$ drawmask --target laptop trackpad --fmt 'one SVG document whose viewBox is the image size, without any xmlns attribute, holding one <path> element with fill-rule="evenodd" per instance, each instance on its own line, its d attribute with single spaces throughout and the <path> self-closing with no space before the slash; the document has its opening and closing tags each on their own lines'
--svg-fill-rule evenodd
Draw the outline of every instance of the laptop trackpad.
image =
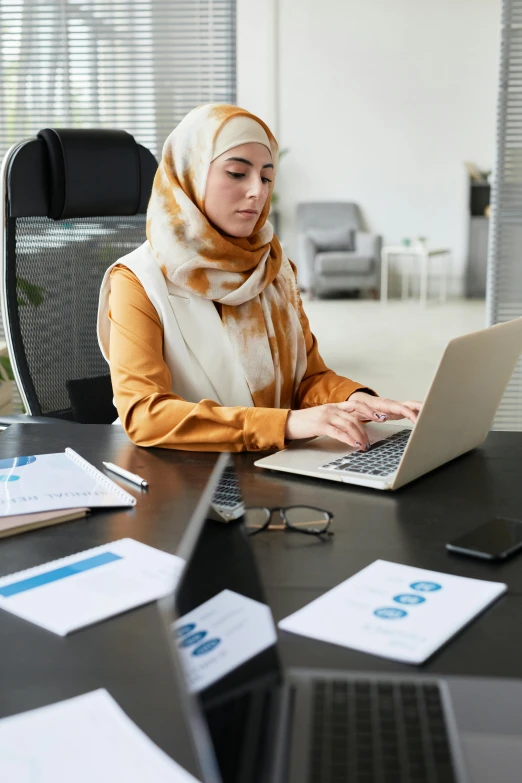
<svg viewBox="0 0 522 783">
<path fill-rule="evenodd" d="M 522 741 L 520 737 L 513 736 L 477 733 L 462 733 L 461 741 L 469 772 L 470 783 L 517 783 L 521 780 L 522 762 Z"/>
<path fill-rule="evenodd" d="M 522 681 L 502 679 L 448 678 L 453 707 L 462 747 L 470 774 L 468 779 L 474 783 L 518 783 L 522 778 Z"/>
</svg>

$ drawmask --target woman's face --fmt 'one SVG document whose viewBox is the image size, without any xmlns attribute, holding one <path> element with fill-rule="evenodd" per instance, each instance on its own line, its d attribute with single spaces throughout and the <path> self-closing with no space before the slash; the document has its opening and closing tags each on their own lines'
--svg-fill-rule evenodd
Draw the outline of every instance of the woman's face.
<svg viewBox="0 0 522 783">
<path fill-rule="evenodd" d="M 236 237 L 246 237 L 251 234 L 268 197 L 274 173 L 274 169 L 270 151 L 263 144 L 252 142 L 235 147 L 216 158 L 210 165 L 205 193 L 204 208 L 208 219 L 218 228 L 228 235 Z"/>
</svg>

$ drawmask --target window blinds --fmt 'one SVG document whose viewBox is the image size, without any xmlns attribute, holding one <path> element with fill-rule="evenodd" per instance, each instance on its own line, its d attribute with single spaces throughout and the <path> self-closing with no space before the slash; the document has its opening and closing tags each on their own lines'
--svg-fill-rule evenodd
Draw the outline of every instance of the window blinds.
<svg viewBox="0 0 522 783">
<path fill-rule="evenodd" d="M 488 265 L 487 316 L 489 325 L 522 316 L 522 0 L 503 0 L 502 20 L 500 76 L 497 124 L 497 148 L 495 174 L 492 191 L 492 211 Z M 496 417 L 494 428 L 502 430 L 522 430 L 522 361 L 519 360 Z"/>
<path fill-rule="evenodd" d="M 10 146 L 35 134 L 44 127 L 121 128 L 129 132 L 159 159 L 164 140 L 185 114 L 197 105 L 210 102 L 236 103 L 235 0 L 0 0 L 0 161 Z M 0 321 L 0 348 L 4 338 L 3 327 Z M 21 406 L 15 390 L 14 408 Z"/>
<path fill-rule="evenodd" d="M 126 129 L 158 157 L 166 136 L 190 109 L 207 102 L 235 103 L 235 0 L 0 0 L 0 158 L 13 143 L 31 136 L 44 127 L 105 127 Z"/>
</svg>

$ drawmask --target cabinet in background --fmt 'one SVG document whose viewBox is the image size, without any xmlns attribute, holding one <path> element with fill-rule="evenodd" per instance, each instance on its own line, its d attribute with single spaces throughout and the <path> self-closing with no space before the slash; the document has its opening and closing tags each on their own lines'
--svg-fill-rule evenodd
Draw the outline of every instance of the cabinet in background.
<svg viewBox="0 0 522 783">
<path fill-rule="evenodd" d="M 485 211 L 490 203 L 490 185 L 486 182 L 482 183 L 470 180 L 469 195 L 469 217 L 468 254 L 466 276 L 466 296 L 472 298 L 485 298 L 486 288 L 488 243 L 489 227 L 489 218 L 485 216 Z"/>
<path fill-rule="evenodd" d="M 466 279 L 466 296 L 470 298 L 485 298 L 486 288 L 488 243 L 489 229 L 489 219 L 486 217 L 475 217 L 471 216 L 469 220 L 468 259 Z"/>
</svg>

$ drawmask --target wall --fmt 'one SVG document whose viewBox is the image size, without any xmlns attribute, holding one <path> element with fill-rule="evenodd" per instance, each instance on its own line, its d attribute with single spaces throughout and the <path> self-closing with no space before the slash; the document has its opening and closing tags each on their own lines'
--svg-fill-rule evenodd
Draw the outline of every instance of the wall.
<svg viewBox="0 0 522 783">
<path fill-rule="evenodd" d="M 280 232 L 289 256 L 295 255 L 294 213 L 297 201 L 338 199 L 358 201 L 370 228 L 384 235 L 385 242 L 395 242 L 404 237 L 427 236 L 432 244 L 453 248 L 453 292 L 461 289 L 467 249 L 467 179 L 463 163 L 469 159 L 485 170 L 493 166 L 500 29 L 500 0 L 370 0 L 256 0 L 238 0 L 238 103 L 260 114 L 276 129 L 281 146 L 291 150 L 282 163 L 277 190 L 281 196 L 282 227 Z"/>
<path fill-rule="evenodd" d="M 274 134 L 279 133 L 279 113 L 278 108 L 280 87 L 279 29 L 281 23 L 279 11 L 279 0 L 236 0 L 237 52 L 237 103 L 262 118 L 269 126 Z"/>
</svg>

